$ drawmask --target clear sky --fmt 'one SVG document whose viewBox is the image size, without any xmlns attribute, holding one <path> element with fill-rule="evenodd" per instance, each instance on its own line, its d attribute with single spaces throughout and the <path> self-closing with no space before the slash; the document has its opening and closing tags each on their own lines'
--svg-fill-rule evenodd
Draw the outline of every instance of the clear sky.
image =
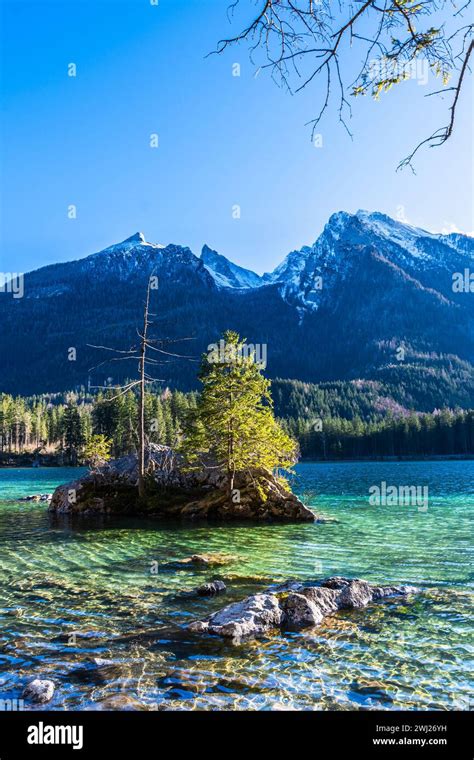
<svg viewBox="0 0 474 760">
<path fill-rule="evenodd" d="M 245 45 L 222 56 L 205 57 L 220 38 L 239 28 L 227 21 L 225 0 L 160 0 L 157 7 L 144 0 L 2 0 L 2 179 L 1 272 L 24 272 L 52 262 L 80 258 L 142 230 L 149 242 L 187 244 L 198 255 L 204 242 L 242 265 L 260 272 L 271 270 L 291 250 L 313 242 L 333 211 L 379 210 L 395 217 L 401 206 L 408 222 L 434 231 L 449 230 L 472 231 L 472 124 L 468 89 L 462 94 L 455 134 L 443 148 L 421 151 L 416 162 L 417 174 L 395 171 L 397 164 L 418 142 L 447 121 L 447 101 L 422 97 L 430 90 L 410 80 L 377 102 L 367 98 L 356 100 L 352 142 L 331 112 L 320 127 L 324 146 L 315 148 L 306 122 L 316 114 L 324 83 L 293 96 L 278 88 L 264 72 L 256 77 Z M 241 14 L 250 19 L 256 10 L 252 0 L 241 0 Z M 158 133 L 159 148 L 150 148 L 151 133 Z M 77 77 L 68 77 L 68 63 L 77 65 Z M 68 206 L 77 207 L 77 219 L 68 219 Z M 242 76 L 232 76 L 232 64 L 239 62 Z M 232 206 L 241 207 L 241 219 L 233 219 Z"/>
</svg>

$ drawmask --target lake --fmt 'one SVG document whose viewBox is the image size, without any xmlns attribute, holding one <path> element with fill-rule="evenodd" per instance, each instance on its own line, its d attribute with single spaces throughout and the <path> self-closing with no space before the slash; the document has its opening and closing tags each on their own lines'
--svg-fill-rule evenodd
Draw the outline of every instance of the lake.
<svg viewBox="0 0 474 760">
<path fill-rule="evenodd" d="M 18 698 L 25 683 L 35 677 L 53 678 L 57 687 L 50 709 L 116 709 L 135 699 L 149 709 L 468 709 L 473 706 L 473 642 L 471 634 L 473 604 L 472 551 L 474 492 L 474 461 L 428 462 L 301 463 L 293 479 L 293 490 L 318 512 L 338 520 L 323 524 L 261 525 L 180 525 L 125 518 L 74 521 L 49 515 L 44 503 L 17 502 L 19 496 L 52 491 L 56 485 L 78 477 L 80 469 L 0 469 L 0 699 Z M 278 580 L 322 578 L 336 574 L 387 583 L 398 582 L 419 586 L 423 592 L 409 602 L 389 600 L 364 609 L 341 612 L 314 629 L 235 644 L 189 634 L 183 626 Z M 428 507 L 375 505 L 369 503 L 369 488 L 379 484 L 429 486 Z M 226 552 L 237 556 L 230 565 L 217 569 L 178 569 L 166 564 L 194 553 Z M 198 584 L 221 576 L 229 590 L 217 598 L 198 598 L 186 594 Z M 110 661 L 97 669 L 93 657 Z"/>
</svg>

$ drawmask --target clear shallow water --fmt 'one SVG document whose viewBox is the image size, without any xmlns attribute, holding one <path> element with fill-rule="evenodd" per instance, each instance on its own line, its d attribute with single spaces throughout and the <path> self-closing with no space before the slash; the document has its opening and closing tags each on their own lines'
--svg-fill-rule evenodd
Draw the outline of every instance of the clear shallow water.
<svg viewBox="0 0 474 760">
<path fill-rule="evenodd" d="M 151 521 L 118 520 L 73 522 L 48 515 L 45 505 L 14 501 L 21 495 L 50 492 L 57 484 L 78 477 L 78 469 L 0 469 L 0 699 L 18 698 L 26 681 L 39 676 L 52 678 L 58 686 L 51 709 L 116 709 L 135 699 L 146 709 L 468 709 L 473 702 L 472 577 L 472 519 L 474 503 L 474 462 L 371 463 L 300 464 L 292 487 L 320 513 L 338 519 L 338 523 L 252 526 L 166 525 Z M 383 602 L 364 610 L 340 613 L 315 629 L 234 645 L 188 634 L 183 626 L 226 604 L 267 587 L 274 580 L 323 578 L 335 573 L 374 581 L 413 583 L 424 591 L 410 603 Z M 369 506 L 369 486 L 382 483 L 428 485 L 430 498 L 426 513 L 413 506 Z M 166 563 L 197 553 L 228 552 L 237 558 L 224 568 L 192 570 L 166 567 Z M 202 582 L 218 577 L 225 579 L 229 592 L 213 600 L 183 595 Z M 95 656 L 112 662 L 98 669 L 92 662 Z"/>
</svg>

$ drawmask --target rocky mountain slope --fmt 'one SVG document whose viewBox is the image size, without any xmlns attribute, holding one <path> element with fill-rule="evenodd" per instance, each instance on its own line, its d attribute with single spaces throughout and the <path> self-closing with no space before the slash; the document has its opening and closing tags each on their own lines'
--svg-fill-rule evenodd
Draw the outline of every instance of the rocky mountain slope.
<svg viewBox="0 0 474 760">
<path fill-rule="evenodd" d="M 23 299 L 6 292 L 0 294 L 1 353 L 0 390 L 24 394 L 119 382 L 137 372 L 131 361 L 101 363 L 110 357 L 89 344 L 126 348 L 136 343 L 146 284 L 150 274 L 158 275 L 159 289 L 152 294 L 153 336 L 177 341 L 171 351 L 192 357 L 167 361 L 156 368 L 155 376 L 164 383 L 186 389 L 196 386 L 197 362 L 202 352 L 228 328 L 237 330 L 251 343 L 267 344 L 267 371 L 270 376 L 318 381 L 367 379 L 416 387 L 420 398 L 424 383 L 440 382 L 439 405 L 474 406 L 474 293 L 452 285 L 457 272 L 467 284 L 474 269 L 474 239 L 460 234 L 436 235 L 393 220 L 382 214 L 361 211 L 353 215 L 343 212 L 333 214 L 315 243 L 292 253 L 271 273 L 260 276 L 235 264 L 205 245 L 199 258 L 188 247 L 172 244 L 164 246 L 147 242 L 141 232 L 85 259 L 45 267 L 25 275 Z"/>
</svg>

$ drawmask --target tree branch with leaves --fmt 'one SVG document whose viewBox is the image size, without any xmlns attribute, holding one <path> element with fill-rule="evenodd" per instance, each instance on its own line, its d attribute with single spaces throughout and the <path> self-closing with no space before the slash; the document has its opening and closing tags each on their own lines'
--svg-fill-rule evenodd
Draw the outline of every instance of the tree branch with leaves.
<svg viewBox="0 0 474 760">
<path fill-rule="evenodd" d="M 348 124 L 351 114 L 350 98 L 369 94 L 376 98 L 410 78 L 413 68 L 422 60 L 441 81 L 443 86 L 428 95 L 451 95 L 447 124 L 419 143 L 399 164 L 398 169 L 409 165 L 413 171 L 413 157 L 422 146 L 438 147 L 444 144 L 454 132 L 460 95 L 465 86 L 474 47 L 473 37 L 474 23 L 463 23 L 471 7 L 471 0 L 458 7 L 452 0 L 364 0 L 357 2 L 322 0 L 257 0 L 258 11 L 237 35 L 219 40 L 215 52 L 219 54 L 244 41 L 249 47 L 251 60 L 259 70 L 269 70 L 274 81 L 292 93 L 297 93 L 323 78 L 320 112 L 307 123 L 312 126 L 312 140 L 324 115 L 335 99 L 339 121 L 351 135 Z M 229 20 L 234 20 L 237 9 L 246 11 L 246 2 L 235 0 L 228 8 Z"/>
</svg>

